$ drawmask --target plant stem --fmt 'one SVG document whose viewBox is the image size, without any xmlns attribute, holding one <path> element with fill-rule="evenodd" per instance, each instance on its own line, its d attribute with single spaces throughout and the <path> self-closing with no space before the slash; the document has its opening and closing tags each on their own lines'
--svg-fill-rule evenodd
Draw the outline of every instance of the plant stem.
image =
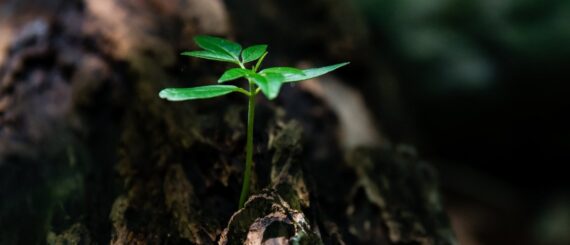
<svg viewBox="0 0 570 245">
<path fill-rule="evenodd" d="M 254 120 L 255 98 L 256 95 L 255 90 L 255 86 L 253 82 L 249 81 L 249 93 L 250 91 L 248 106 L 247 136 L 246 147 L 246 161 L 242 188 L 240 196 L 239 204 L 239 208 L 242 208 L 249 194 L 250 180 L 252 168 L 253 148 L 253 130 Z"/>
</svg>

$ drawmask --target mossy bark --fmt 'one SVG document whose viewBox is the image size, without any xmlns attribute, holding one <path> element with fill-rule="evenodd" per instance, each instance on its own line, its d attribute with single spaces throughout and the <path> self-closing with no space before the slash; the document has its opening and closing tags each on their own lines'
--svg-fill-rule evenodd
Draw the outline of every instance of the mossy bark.
<svg viewBox="0 0 570 245">
<path fill-rule="evenodd" d="M 0 137 L 0 199 L 0 243 L 19 244 L 47 243 L 58 244 L 243 244 L 322 244 L 455 244 L 440 201 L 433 169 L 408 152 L 387 147 L 368 146 L 347 149 L 343 147 L 337 115 L 323 100 L 299 88 L 287 87 L 276 101 L 257 100 L 254 138 L 255 145 L 251 195 L 243 209 L 237 210 L 244 159 L 246 110 L 247 100 L 231 95 L 213 100 L 173 103 L 160 100 L 156 93 L 165 86 L 191 86 L 190 81 L 210 81 L 224 69 L 224 65 L 178 57 L 179 51 L 195 48 L 191 42 L 193 36 L 202 33 L 231 36 L 231 26 L 224 2 L 208 0 L 171 1 L 87 0 L 66 2 L 55 9 L 46 8 L 45 18 L 27 17 L 20 21 L 23 25 L 9 44 L 10 50 L 2 60 L 0 71 L 1 132 Z"/>
</svg>

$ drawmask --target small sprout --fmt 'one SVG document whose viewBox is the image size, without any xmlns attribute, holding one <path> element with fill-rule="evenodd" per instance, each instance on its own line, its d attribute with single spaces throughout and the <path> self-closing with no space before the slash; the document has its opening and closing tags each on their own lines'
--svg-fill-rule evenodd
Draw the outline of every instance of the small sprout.
<svg viewBox="0 0 570 245">
<path fill-rule="evenodd" d="M 291 67 L 273 67 L 264 69 L 258 72 L 260 66 L 267 54 L 267 45 L 255 45 L 242 50 L 242 46 L 229 40 L 208 36 L 197 36 L 193 39 L 202 50 L 182 52 L 182 55 L 217 61 L 233 63 L 238 67 L 226 70 L 218 80 L 218 83 L 226 83 L 237 79 L 244 78 L 249 82 L 249 91 L 233 85 L 212 85 L 188 88 L 168 88 L 161 90 L 158 97 L 172 101 L 178 101 L 213 98 L 235 92 L 242 93 L 248 97 L 248 120 L 246 148 L 246 160 L 243 183 L 238 207 L 242 208 L 249 194 L 249 188 L 253 156 L 253 128 L 255 104 L 255 97 L 261 91 L 267 98 L 271 100 L 277 97 L 281 88 L 284 83 L 295 82 L 309 79 L 323 75 L 348 64 L 350 62 L 341 63 L 324 67 L 307 69 L 303 70 Z M 246 64 L 254 61 L 258 61 L 249 68 L 246 68 Z"/>
</svg>

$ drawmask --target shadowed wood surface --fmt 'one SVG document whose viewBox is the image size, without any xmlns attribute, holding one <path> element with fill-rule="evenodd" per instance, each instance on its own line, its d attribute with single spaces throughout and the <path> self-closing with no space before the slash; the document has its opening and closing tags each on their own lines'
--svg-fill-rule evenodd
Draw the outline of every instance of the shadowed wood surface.
<svg viewBox="0 0 570 245">
<path fill-rule="evenodd" d="M 0 71 L 0 199 L 5 200 L 0 205 L 0 244 L 30 244 L 46 242 L 52 244 L 288 244 L 456 244 L 440 200 L 434 170 L 407 146 L 393 146 L 383 137 L 357 92 L 341 85 L 325 86 L 327 81 L 336 84 L 351 83 L 350 73 L 339 73 L 334 77 L 312 80 L 308 86 L 285 87 L 281 97 L 271 103 L 259 97 L 254 135 L 255 149 L 252 194 L 243 209 L 237 210 L 244 161 L 246 100 L 236 94 L 212 100 L 174 103 L 158 99 L 158 91 L 166 86 L 183 87 L 215 81 L 225 65 L 178 56 L 181 51 L 195 48 L 191 38 L 198 34 L 218 35 L 249 43 L 263 40 L 248 32 L 252 29 L 233 25 L 229 21 L 242 15 L 237 8 L 229 12 L 227 2 L 208 0 L 161 1 L 157 0 L 86 0 L 82 1 L 7 1 L 0 6 L 12 9 L 12 15 L 3 17 L 0 29 L 11 34 L 0 41 Z M 327 42 L 328 48 L 314 51 L 304 63 L 322 62 L 352 52 L 362 39 L 348 40 L 342 35 Z M 330 21 L 342 16 L 330 1 L 308 1 L 330 11 Z M 271 63 L 288 62 L 301 57 L 277 51 Z M 339 106 L 338 94 L 350 96 L 355 102 L 348 107 Z M 349 120 L 352 107 L 363 118 L 353 122 Z M 326 32 L 307 36 L 305 40 L 321 40 Z M 279 6 L 271 0 L 260 7 Z M 354 133 L 368 136 L 350 138 Z"/>
</svg>

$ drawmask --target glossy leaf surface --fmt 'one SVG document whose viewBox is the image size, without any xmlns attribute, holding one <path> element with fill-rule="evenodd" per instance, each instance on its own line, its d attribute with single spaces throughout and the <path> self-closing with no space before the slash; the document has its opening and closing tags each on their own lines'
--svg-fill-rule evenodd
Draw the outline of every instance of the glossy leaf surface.
<svg viewBox="0 0 570 245">
<path fill-rule="evenodd" d="M 218 83 L 222 83 L 224 82 L 233 80 L 238 79 L 245 76 L 249 74 L 252 74 L 253 72 L 249 70 L 241 68 L 233 68 L 224 72 L 224 74 L 219 78 Z"/>
<path fill-rule="evenodd" d="M 280 89 L 285 79 L 286 78 L 282 75 L 277 73 L 266 73 L 261 75 L 266 79 L 268 84 L 267 87 L 266 92 L 264 92 L 268 99 L 272 100 L 278 96 Z"/>
<path fill-rule="evenodd" d="M 303 71 L 299 69 L 291 67 L 270 67 L 272 68 L 267 68 L 259 72 L 262 74 L 267 73 L 275 73 L 280 74 L 284 76 L 301 75 L 305 75 Z"/>
<path fill-rule="evenodd" d="M 202 50 L 198 51 L 189 51 L 181 53 L 181 55 L 194 57 L 206 59 L 211 60 L 228 62 L 235 63 L 235 62 L 234 58 L 226 54 L 222 53 L 216 53 L 211 51 L 205 50 Z"/>
<path fill-rule="evenodd" d="M 341 63 L 333 65 L 317 68 L 313 68 L 302 70 L 304 74 L 300 75 L 301 74 L 297 74 L 285 75 L 285 81 L 283 82 L 292 82 L 305 80 L 320 76 L 335 70 L 339 68 L 348 64 L 350 63 L 348 62 L 343 62 L 345 63 Z"/>
<path fill-rule="evenodd" d="M 234 42 L 224 39 L 216 37 L 199 35 L 194 38 L 194 40 L 198 46 L 206 50 L 213 51 L 211 52 L 230 55 L 235 61 L 239 61 L 238 57 L 242 49 L 240 45 Z"/>
<path fill-rule="evenodd" d="M 209 86 L 204 86 L 188 88 L 170 88 L 164 89 L 159 93 L 159 97 L 171 101 L 179 101 L 210 98 L 224 95 L 229 93 L 241 91 L 246 91 L 238 87 L 231 85 L 207 85 Z"/>
<path fill-rule="evenodd" d="M 265 77 L 258 74 L 253 74 L 248 76 L 261 90 L 268 98 L 269 96 L 269 84 L 266 78 Z"/>
<path fill-rule="evenodd" d="M 245 63 L 253 61 L 258 59 L 264 54 L 267 49 L 267 45 L 254 45 L 244 49 L 241 55 L 242 57 L 242 62 Z"/>
</svg>

